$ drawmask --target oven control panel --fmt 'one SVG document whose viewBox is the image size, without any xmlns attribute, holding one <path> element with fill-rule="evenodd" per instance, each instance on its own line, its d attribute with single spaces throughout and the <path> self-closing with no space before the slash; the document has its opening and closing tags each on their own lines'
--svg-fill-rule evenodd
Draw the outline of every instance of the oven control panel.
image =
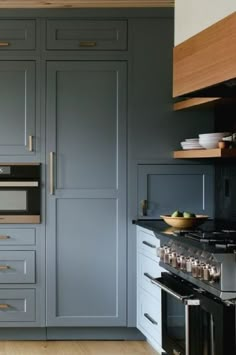
<svg viewBox="0 0 236 355">
<path fill-rule="evenodd" d="M 167 245 L 161 245 L 158 250 L 158 254 L 162 262 L 191 275 L 192 277 L 212 283 L 216 283 L 220 281 L 221 275 L 221 263 L 217 261 L 213 255 L 204 251 L 192 248 L 186 248 L 176 243 L 172 243 Z"/>
</svg>

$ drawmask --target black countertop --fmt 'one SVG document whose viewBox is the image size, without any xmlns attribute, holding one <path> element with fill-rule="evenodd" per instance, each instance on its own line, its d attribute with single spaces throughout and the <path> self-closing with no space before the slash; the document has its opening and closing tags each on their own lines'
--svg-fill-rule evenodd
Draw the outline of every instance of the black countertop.
<svg viewBox="0 0 236 355">
<path fill-rule="evenodd" d="M 154 232 L 155 236 L 161 240 L 161 243 L 165 243 L 165 244 L 169 241 L 181 242 L 187 246 L 191 246 L 211 253 L 232 253 L 233 249 L 224 250 L 222 247 L 216 247 L 216 246 L 206 242 L 200 242 L 197 240 L 178 235 L 173 234 L 176 230 L 176 228 L 168 226 L 164 221 L 160 220 L 149 220 L 138 220 L 134 221 L 135 224 L 142 227 Z M 230 223 L 226 221 L 214 220 L 208 220 L 197 229 L 206 232 L 219 231 L 223 229 L 228 229 L 232 230 L 232 229 L 236 230 L 236 226 L 234 223 Z M 236 231 L 234 234 L 230 233 L 230 240 L 234 240 L 236 243 Z M 217 240 L 217 235 L 213 237 Z"/>
</svg>

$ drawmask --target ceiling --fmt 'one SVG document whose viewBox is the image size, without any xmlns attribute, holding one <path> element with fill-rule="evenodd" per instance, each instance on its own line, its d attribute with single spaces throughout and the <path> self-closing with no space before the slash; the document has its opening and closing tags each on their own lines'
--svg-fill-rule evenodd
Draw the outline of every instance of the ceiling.
<svg viewBox="0 0 236 355">
<path fill-rule="evenodd" d="M 106 8 L 142 7 L 174 7 L 175 0 L 0 0 L 0 8 L 61 8 L 102 8 L 108 7 Z"/>
</svg>

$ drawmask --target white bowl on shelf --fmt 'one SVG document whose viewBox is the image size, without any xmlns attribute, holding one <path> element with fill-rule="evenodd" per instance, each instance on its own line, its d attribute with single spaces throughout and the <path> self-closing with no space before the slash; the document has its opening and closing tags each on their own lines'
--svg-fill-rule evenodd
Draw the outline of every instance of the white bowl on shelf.
<svg viewBox="0 0 236 355">
<path fill-rule="evenodd" d="M 202 147 L 206 149 L 213 149 L 218 147 L 218 145 L 219 139 L 215 140 L 205 140 L 201 141 L 201 139 L 199 142 Z"/>
<path fill-rule="evenodd" d="M 216 133 L 211 133 L 199 134 L 199 139 L 215 139 L 213 138 L 217 139 L 218 138 L 220 140 L 224 137 L 230 134 L 228 133 L 230 132 L 214 132 Z"/>
</svg>

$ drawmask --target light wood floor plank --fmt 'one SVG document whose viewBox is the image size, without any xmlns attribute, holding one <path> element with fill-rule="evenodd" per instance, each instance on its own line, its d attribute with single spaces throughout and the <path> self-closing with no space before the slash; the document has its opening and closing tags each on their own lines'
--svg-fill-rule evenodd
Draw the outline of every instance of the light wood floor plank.
<svg viewBox="0 0 236 355">
<path fill-rule="evenodd" d="M 145 355 L 159 355 L 147 342 L 141 341 L 0 341 L 0 355 Z"/>
</svg>

